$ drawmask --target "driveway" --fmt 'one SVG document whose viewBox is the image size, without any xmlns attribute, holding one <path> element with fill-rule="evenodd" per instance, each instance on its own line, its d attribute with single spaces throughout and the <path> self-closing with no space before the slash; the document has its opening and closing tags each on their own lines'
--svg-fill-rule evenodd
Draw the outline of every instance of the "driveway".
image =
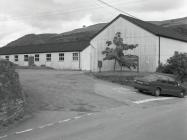
<svg viewBox="0 0 187 140">
<path fill-rule="evenodd" d="M 146 118 L 149 122 L 143 121 L 148 124 L 151 121 L 155 119 L 154 115 L 166 118 L 168 108 L 173 115 L 172 107 L 175 107 L 175 112 L 181 112 L 174 106 L 181 103 L 179 101 L 186 103 L 186 99 L 182 99 L 167 97 L 158 98 L 145 94 L 139 93 L 133 88 L 112 83 L 96 79 L 85 74 L 79 71 L 68 71 L 46 70 L 18 70 L 21 83 L 25 92 L 28 103 L 27 106 L 27 113 L 32 115 L 32 117 L 0 135 L 0 139 L 15 140 L 44 140 L 51 139 L 55 140 L 68 139 L 98 139 L 106 137 L 108 139 L 116 138 L 120 139 L 124 136 L 122 130 L 128 128 L 128 125 L 132 130 L 136 129 L 131 126 L 131 124 L 137 127 L 143 127 L 142 119 Z M 113 131 L 109 130 L 114 126 L 115 130 Z M 173 120 L 178 119 L 176 115 Z M 132 131 L 128 133 L 132 135 Z M 119 130 L 119 137 L 118 135 Z"/>
</svg>

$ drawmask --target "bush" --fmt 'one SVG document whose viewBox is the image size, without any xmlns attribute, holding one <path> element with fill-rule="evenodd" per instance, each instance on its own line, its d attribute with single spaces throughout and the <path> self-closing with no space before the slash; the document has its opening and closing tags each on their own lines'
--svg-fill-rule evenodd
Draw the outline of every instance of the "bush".
<svg viewBox="0 0 187 140">
<path fill-rule="evenodd" d="M 168 65 L 164 64 L 161 63 L 158 67 L 156 71 L 162 73 L 173 74 L 172 68 Z"/>
<path fill-rule="evenodd" d="M 169 74 L 173 74 L 177 76 L 178 80 L 180 80 L 182 83 L 184 78 L 187 74 L 187 54 L 185 53 L 183 53 L 175 52 L 173 56 L 168 59 L 166 64 L 159 64 L 161 65 L 157 68 L 157 72 L 167 73 Z"/>
<path fill-rule="evenodd" d="M 24 112 L 24 93 L 23 93 L 21 85 L 19 81 L 19 76 L 17 72 L 15 71 L 14 64 L 8 61 L 4 60 L 0 60 L 0 123 L 6 124 L 10 121 L 14 120 Z M 0 129 L 2 125 L 3 124 L 0 124 Z"/>
</svg>

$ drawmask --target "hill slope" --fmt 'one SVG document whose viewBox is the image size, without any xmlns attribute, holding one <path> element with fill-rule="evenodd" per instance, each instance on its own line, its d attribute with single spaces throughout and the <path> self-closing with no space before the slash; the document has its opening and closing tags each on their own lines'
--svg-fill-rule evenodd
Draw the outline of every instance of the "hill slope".
<svg viewBox="0 0 187 140">
<path fill-rule="evenodd" d="M 32 34 L 26 35 L 14 41 L 13 41 L 6 45 L 6 47 L 21 46 L 33 45 L 38 44 L 44 44 L 64 42 L 74 41 L 81 40 L 87 40 L 89 39 L 95 34 L 99 31 L 105 26 L 108 24 L 106 23 L 101 23 L 93 25 L 86 27 L 77 29 L 67 32 L 59 34 Z M 183 17 L 185 18 L 180 18 L 176 19 L 161 21 L 149 21 L 149 22 L 157 25 L 163 27 L 171 29 L 174 31 L 179 33 L 186 37 L 187 37 L 187 17 Z"/>
<path fill-rule="evenodd" d="M 151 23 L 167 28 L 169 28 L 187 37 L 187 17 L 182 18 L 174 19 L 162 21 L 150 21 Z"/>
<path fill-rule="evenodd" d="M 90 38 L 96 33 L 103 28 L 106 24 L 107 23 L 101 23 L 93 25 L 86 27 L 77 29 L 67 32 L 59 34 L 29 34 L 17 39 L 17 40 L 11 42 L 6 45 L 6 47 L 21 46 L 33 45 L 40 44 L 53 43 L 62 42 L 66 42 L 76 40 L 84 39 L 86 40 Z"/>
</svg>

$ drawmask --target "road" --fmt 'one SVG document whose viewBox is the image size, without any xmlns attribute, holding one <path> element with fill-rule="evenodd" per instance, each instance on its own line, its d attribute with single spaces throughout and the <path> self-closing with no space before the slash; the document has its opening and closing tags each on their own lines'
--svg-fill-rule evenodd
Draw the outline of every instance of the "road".
<svg viewBox="0 0 187 140">
<path fill-rule="evenodd" d="M 47 112 L 49 120 L 45 122 L 41 120 L 42 116 L 40 111 L 38 119 L 34 118 L 22 123 L 17 127 L 10 130 L 5 133 L 0 135 L 0 139 L 9 140 L 187 140 L 187 98 L 182 99 L 167 97 L 160 97 L 158 98 L 140 93 L 139 93 L 132 88 L 94 79 L 95 82 L 94 87 L 96 93 L 103 97 L 103 96 L 123 103 L 123 105 L 107 108 L 103 110 L 92 112 L 77 113 L 71 112 L 58 112 L 53 111 L 56 115 L 49 115 L 49 112 Z M 43 111 L 43 115 L 47 115 Z"/>
</svg>

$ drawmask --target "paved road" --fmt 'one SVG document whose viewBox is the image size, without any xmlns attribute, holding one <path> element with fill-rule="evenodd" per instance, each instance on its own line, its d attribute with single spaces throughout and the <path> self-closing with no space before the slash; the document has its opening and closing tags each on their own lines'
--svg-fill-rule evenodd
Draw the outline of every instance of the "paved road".
<svg viewBox="0 0 187 140">
<path fill-rule="evenodd" d="M 155 107 L 143 108 L 136 105 L 132 107 L 120 107 L 92 114 L 85 114 L 77 117 L 73 117 L 49 126 L 42 126 L 45 128 L 36 128 L 31 131 L 25 132 L 19 132 L 22 134 L 15 134 L 11 135 L 3 139 L 10 140 L 84 140 L 82 139 L 91 140 L 152 140 L 186 140 L 187 136 L 187 105 L 186 98 L 179 103 L 160 106 Z"/>
<path fill-rule="evenodd" d="M 6 133 L 0 135 L 0 139 L 9 140 L 187 140 L 187 99 L 185 98 L 183 99 L 166 97 L 156 98 L 152 96 L 147 95 L 136 92 L 133 88 L 122 86 L 98 80 L 95 79 L 94 89 L 97 94 L 104 97 L 111 98 L 120 102 L 124 102 L 124 106 L 118 106 L 114 108 L 109 108 L 98 112 L 90 113 L 79 113 L 69 112 L 69 115 L 58 112 L 57 111 L 55 116 L 58 114 L 61 117 L 54 118 L 52 114 L 49 116 L 49 120 L 45 123 L 40 123 L 41 115 L 38 119 L 34 118 L 23 123 L 18 127 L 12 129 Z"/>
</svg>

